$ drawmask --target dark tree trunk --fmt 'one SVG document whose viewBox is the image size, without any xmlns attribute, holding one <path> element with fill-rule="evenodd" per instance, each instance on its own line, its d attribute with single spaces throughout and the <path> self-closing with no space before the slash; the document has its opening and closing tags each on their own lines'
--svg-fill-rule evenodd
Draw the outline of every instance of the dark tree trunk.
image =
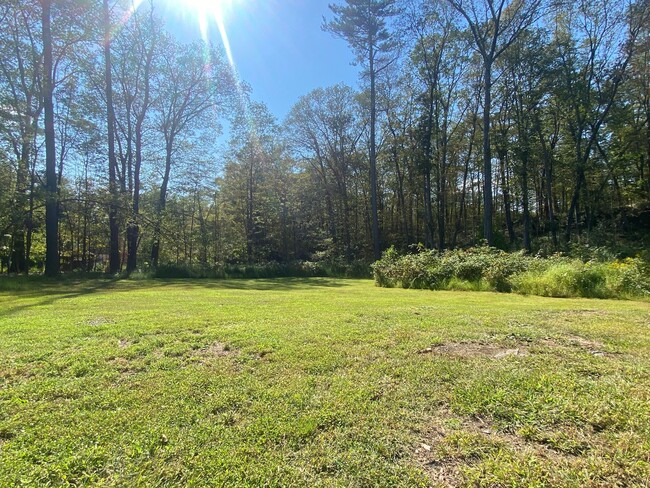
<svg viewBox="0 0 650 488">
<path fill-rule="evenodd" d="M 427 120 L 426 137 L 424 142 L 423 181 L 423 196 L 425 227 L 425 246 L 430 249 L 435 248 L 435 229 L 433 215 L 431 190 L 432 186 L 431 182 L 432 140 L 434 109 L 434 87 L 432 83 L 429 90 L 429 101 Z"/>
<path fill-rule="evenodd" d="M 127 233 L 128 248 L 127 261 L 127 274 L 131 273 L 137 269 L 137 253 L 139 242 L 140 186 L 141 188 L 140 176 L 142 163 L 143 131 L 143 127 L 150 98 L 150 70 L 153 57 L 153 47 L 147 54 L 143 75 L 144 89 L 144 94 L 141 112 L 138 115 L 135 128 L 135 165 L 132 176 L 133 186 L 132 214 Z"/>
<path fill-rule="evenodd" d="M 512 245 L 515 243 L 516 239 L 512 217 L 510 193 L 509 184 L 506 173 L 506 151 L 504 150 L 499 156 L 500 169 L 504 208 L 504 212 L 509 239 L 509 243 Z"/>
<path fill-rule="evenodd" d="M 46 276 L 54 277 L 59 275 L 60 271 L 58 240 L 58 199 L 56 165 L 54 117 L 53 98 L 53 64 L 51 22 L 51 0 L 43 0 L 42 5 L 42 21 L 43 51 L 44 55 L 43 62 L 44 77 L 43 84 L 44 106 L 44 124 L 46 155 L 46 198 L 45 205 L 46 215 L 45 219 L 46 235 L 46 251 L 45 272 Z"/>
<path fill-rule="evenodd" d="M 159 261 L 161 242 L 161 227 L 163 214 L 166 206 L 166 198 L 171 170 L 173 138 L 166 141 L 166 147 L 165 170 L 160 190 L 159 200 L 157 206 L 157 214 L 154 232 L 154 240 L 152 246 L 151 256 L 152 266 L 157 269 Z"/>
<path fill-rule="evenodd" d="M 370 176 L 371 210 L 372 231 L 373 253 L 375 261 L 381 259 L 381 248 L 379 224 L 378 213 L 378 194 L 376 159 L 376 76 L 374 64 L 374 43 L 371 38 L 370 47 L 369 62 L 370 84 L 370 143 Z"/>
<path fill-rule="evenodd" d="M 109 5 L 108 0 L 103 0 L 104 42 L 105 80 L 105 86 L 107 109 L 108 151 L 109 175 L 109 191 L 110 195 L 109 212 L 109 261 L 108 274 L 116 274 L 120 269 L 119 232 L 118 214 L 119 198 L 117 180 L 117 162 L 115 150 L 115 115 L 113 102 L 112 81 L 111 44 L 111 29 Z"/>
<path fill-rule="evenodd" d="M 483 215 L 483 236 L 487 241 L 489 245 L 494 245 L 493 230 L 493 207 L 492 184 L 492 171 L 491 156 L 490 133 L 491 96 L 492 74 L 492 59 L 485 59 L 484 80 L 484 101 L 483 124 L 483 198 L 484 202 Z"/>
<path fill-rule="evenodd" d="M 530 230 L 531 224 L 530 220 L 529 203 L 528 174 L 528 155 L 527 151 L 522 159 L 522 183 L 523 227 L 523 246 L 526 251 L 530 252 L 531 248 L 531 241 Z"/>
<path fill-rule="evenodd" d="M 565 233 L 565 238 L 567 243 L 570 241 L 574 222 L 578 225 L 578 212 L 579 198 L 584 177 L 584 171 L 580 165 L 576 172 L 576 181 L 575 186 L 567 216 L 567 221 Z"/>
</svg>

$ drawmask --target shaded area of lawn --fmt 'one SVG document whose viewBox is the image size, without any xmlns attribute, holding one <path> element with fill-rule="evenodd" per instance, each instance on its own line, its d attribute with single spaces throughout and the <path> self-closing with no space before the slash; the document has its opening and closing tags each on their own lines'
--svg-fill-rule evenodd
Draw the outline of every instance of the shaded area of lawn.
<svg viewBox="0 0 650 488">
<path fill-rule="evenodd" d="M 646 303 L 550 299 L 486 293 L 457 293 L 375 288 L 370 281 L 315 279 L 202 281 L 97 281 L 39 282 L 0 287 L 0 485 L 94 485 L 161 486 L 178 485 L 357 486 L 498 485 L 642 485 L 650 476 L 650 305 Z"/>
</svg>

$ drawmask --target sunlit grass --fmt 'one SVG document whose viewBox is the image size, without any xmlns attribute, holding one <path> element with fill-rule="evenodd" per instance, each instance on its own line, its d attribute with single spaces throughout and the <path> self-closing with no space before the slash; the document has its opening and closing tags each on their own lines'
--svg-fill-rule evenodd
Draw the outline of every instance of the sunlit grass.
<svg viewBox="0 0 650 488">
<path fill-rule="evenodd" d="M 226 281 L 1 281 L 0 291 L 0 485 L 239 486 L 424 486 L 437 483 L 499 485 L 642 485 L 650 476 L 650 304 L 593 300 L 560 300 L 488 293 L 444 292 L 375 288 L 370 281 L 313 279 Z"/>
</svg>

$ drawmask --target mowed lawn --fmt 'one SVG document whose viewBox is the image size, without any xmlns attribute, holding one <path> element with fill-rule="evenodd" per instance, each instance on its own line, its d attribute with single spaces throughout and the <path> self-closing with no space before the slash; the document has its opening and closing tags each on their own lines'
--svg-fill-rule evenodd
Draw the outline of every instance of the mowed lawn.
<svg viewBox="0 0 650 488">
<path fill-rule="evenodd" d="M 649 486 L 650 475 L 650 303 L 644 302 L 552 299 L 488 293 L 439 292 L 376 288 L 371 281 L 320 279 L 279 279 L 275 280 L 177 281 L 1 282 L 0 290 L 0 487 L 9 486 L 475 486 Z"/>
</svg>

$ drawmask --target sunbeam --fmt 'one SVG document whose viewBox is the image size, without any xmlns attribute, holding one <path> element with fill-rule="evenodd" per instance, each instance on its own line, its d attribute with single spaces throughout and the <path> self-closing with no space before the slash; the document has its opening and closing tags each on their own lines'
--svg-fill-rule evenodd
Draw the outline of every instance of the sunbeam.
<svg viewBox="0 0 650 488">
<path fill-rule="evenodd" d="M 215 25 L 219 33 L 223 47 L 229 63 L 234 70 L 235 64 L 227 32 L 225 18 L 229 10 L 233 9 L 235 3 L 239 3 L 239 0 L 166 0 L 178 13 L 185 17 L 190 16 L 196 18 L 202 39 L 209 44 L 210 28 L 211 24 Z"/>
</svg>

